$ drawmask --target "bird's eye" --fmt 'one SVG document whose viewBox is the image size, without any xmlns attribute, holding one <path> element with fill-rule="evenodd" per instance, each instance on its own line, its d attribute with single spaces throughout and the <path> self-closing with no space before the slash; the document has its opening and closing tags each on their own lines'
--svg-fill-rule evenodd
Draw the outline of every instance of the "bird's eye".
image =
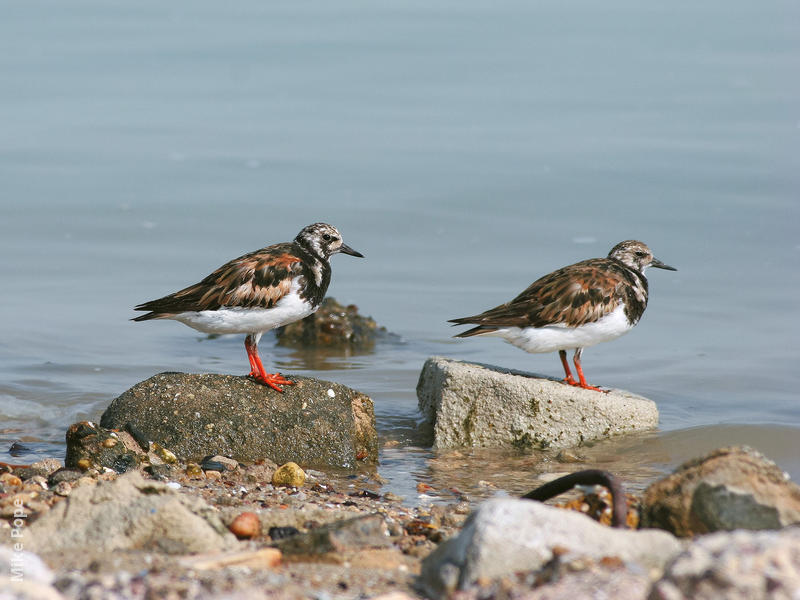
<svg viewBox="0 0 800 600">
<path fill-rule="evenodd" d="M 644 251 L 639 250 L 641 251 L 635 251 L 636 256 L 642 258 L 640 257 L 644 257 L 648 254 Z"/>
<path fill-rule="evenodd" d="M 326 233 L 322 236 L 325 241 L 330 241 L 331 239 L 331 235 Z"/>
</svg>

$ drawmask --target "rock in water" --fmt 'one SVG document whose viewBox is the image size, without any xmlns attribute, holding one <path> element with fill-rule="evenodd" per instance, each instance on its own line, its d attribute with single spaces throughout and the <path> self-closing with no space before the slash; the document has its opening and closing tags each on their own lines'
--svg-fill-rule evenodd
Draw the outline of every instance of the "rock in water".
<svg viewBox="0 0 800 600">
<path fill-rule="evenodd" d="M 602 439 L 620 434 L 653 429 L 658 425 L 658 410 L 651 400 L 619 390 L 604 393 L 576 388 L 551 379 L 485 365 L 462 362 L 433 356 L 426 361 L 420 376 L 417 388 L 420 409 L 433 428 L 433 444 L 439 448 L 464 446 L 481 447 L 560 448 L 577 446 L 586 441 Z"/>
<path fill-rule="evenodd" d="M 355 305 L 344 306 L 329 296 L 324 299 L 318 310 L 305 318 L 277 329 L 276 333 L 278 344 L 283 346 L 318 347 L 343 347 L 364 350 L 374 347 L 377 336 L 387 336 L 386 329 L 378 326 L 374 319 L 360 315 Z"/>
<path fill-rule="evenodd" d="M 792 482 L 775 464 L 753 449 L 746 447 L 730 447 L 716 450 L 703 457 L 691 460 L 678 467 L 674 473 L 648 486 L 643 501 L 642 526 L 662 528 L 682 537 L 687 537 L 712 532 L 739 529 L 776 529 L 800 522 L 800 486 Z"/>
<path fill-rule="evenodd" d="M 206 374 L 161 373 L 136 385 L 114 400 L 100 419 L 103 427 L 122 429 L 127 425 L 140 435 L 171 450 L 182 460 L 198 462 L 205 456 L 220 454 L 245 462 L 268 458 L 281 464 L 289 461 L 320 467 L 354 468 L 358 462 L 377 463 L 377 437 L 372 399 L 363 394 L 339 384 L 303 377 L 290 376 L 296 383 L 280 393 L 242 376 Z"/>
</svg>

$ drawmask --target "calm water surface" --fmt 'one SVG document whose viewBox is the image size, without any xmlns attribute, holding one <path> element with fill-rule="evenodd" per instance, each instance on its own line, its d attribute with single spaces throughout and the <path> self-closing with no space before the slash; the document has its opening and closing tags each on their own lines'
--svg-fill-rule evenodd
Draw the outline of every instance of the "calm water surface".
<svg viewBox="0 0 800 600">
<path fill-rule="evenodd" d="M 32 0 L 4 7 L 0 37 L 0 460 L 26 461 L 63 453 L 64 428 L 78 419 L 97 419 L 111 400 L 135 383 L 163 370 L 245 373 L 247 364 L 240 335 L 210 340 L 176 322 L 131 323 L 132 306 L 195 282 L 227 260 L 252 249 L 292 238 L 304 224 L 331 221 L 367 259 L 336 256 L 330 295 L 358 307 L 397 335 L 364 355 L 322 355 L 275 347 L 271 335 L 262 341 L 263 355 L 281 371 L 334 379 L 366 392 L 375 400 L 386 488 L 414 500 L 417 481 L 483 495 L 528 491 L 537 473 L 566 469 L 549 455 L 484 451 L 433 452 L 420 440 L 414 387 L 424 358 L 436 354 L 559 375 L 557 355 L 531 355 L 492 339 L 453 340 L 446 319 L 483 310 L 511 298 L 543 273 L 580 259 L 603 255 L 620 239 L 639 238 L 679 272 L 650 271 L 651 303 L 640 325 L 628 337 L 586 350 L 583 363 L 591 383 L 628 389 L 656 400 L 661 412 L 661 431 L 582 448 L 587 464 L 619 472 L 638 488 L 690 457 L 722 445 L 751 443 L 800 481 L 799 343 L 800 245 L 800 6 L 793 2 L 713 1 L 690 6 L 616 0 L 607 3 L 429 2 L 180 3 L 79 1 L 67 4 Z"/>
</svg>

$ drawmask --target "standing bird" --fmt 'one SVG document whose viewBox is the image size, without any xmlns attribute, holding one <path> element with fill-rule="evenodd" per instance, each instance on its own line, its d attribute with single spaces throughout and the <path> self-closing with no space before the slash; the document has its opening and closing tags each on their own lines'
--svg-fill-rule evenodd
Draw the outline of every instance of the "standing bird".
<svg viewBox="0 0 800 600">
<path fill-rule="evenodd" d="M 580 360 L 583 348 L 615 339 L 626 333 L 638 323 L 647 305 L 648 297 L 648 282 L 643 273 L 649 266 L 674 271 L 678 270 L 656 259 L 646 244 L 629 239 L 614 246 L 606 258 L 589 259 L 562 268 L 540 278 L 511 301 L 475 316 L 455 319 L 448 321 L 459 325 L 471 324 L 478 325 L 454 337 L 468 337 L 479 335 L 498 336 L 530 353 L 542 353 L 558 351 L 566 376 L 563 382 L 580 388 L 603 391 L 586 383 Z M 574 381 L 566 356 L 567 349 L 575 349 L 573 361 L 580 381 Z"/>
<path fill-rule="evenodd" d="M 330 256 L 340 252 L 357 257 L 364 256 L 343 243 L 339 231 L 329 224 L 315 223 L 302 229 L 292 242 L 275 244 L 246 254 L 223 265 L 198 283 L 167 296 L 138 305 L 135 310 L 151 311 L 131 320 L 174 319 L 204 333 L 217 334 L 246 333 L 245 346 L 251 368 L 250 376 L 258 382 L 282 392 L 281 386 L 295 383 L 277 373 L 267 374 L 258 353 L 258 342 L 264 332 L 304 318 L 317 310 L 327 290 L 331 276 Z"/>
</svg>

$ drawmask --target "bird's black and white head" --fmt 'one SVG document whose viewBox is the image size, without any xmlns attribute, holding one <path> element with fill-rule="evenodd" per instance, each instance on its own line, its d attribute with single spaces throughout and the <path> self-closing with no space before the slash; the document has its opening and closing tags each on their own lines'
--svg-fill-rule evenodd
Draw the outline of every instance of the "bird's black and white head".
<svg viewBox="0 0 800 600">
<path fill-rule="evenodd" d="M 334 226 L 324 223 L 316 223 L 305 227 L 299 232 L 294 241 L 300 246 L 316 257 L 327 260 L 334 254 L 341 252 L 352 256 L 363 257 L 362 254 L 343 243 L 340 232 Z"/>
<path fill-rule="evenodd" d="M 677 269 L 666 264 L 655 258 L 647 245 L 642 242 L 634 240 L 626 240 L 615 245 L 608 254 L 608 258 L 615 259 L 621 262 L 632 269 L 642 273 L 649 267 L 661 268 L 667 270 L 676 271 Z"/>
</svg>

